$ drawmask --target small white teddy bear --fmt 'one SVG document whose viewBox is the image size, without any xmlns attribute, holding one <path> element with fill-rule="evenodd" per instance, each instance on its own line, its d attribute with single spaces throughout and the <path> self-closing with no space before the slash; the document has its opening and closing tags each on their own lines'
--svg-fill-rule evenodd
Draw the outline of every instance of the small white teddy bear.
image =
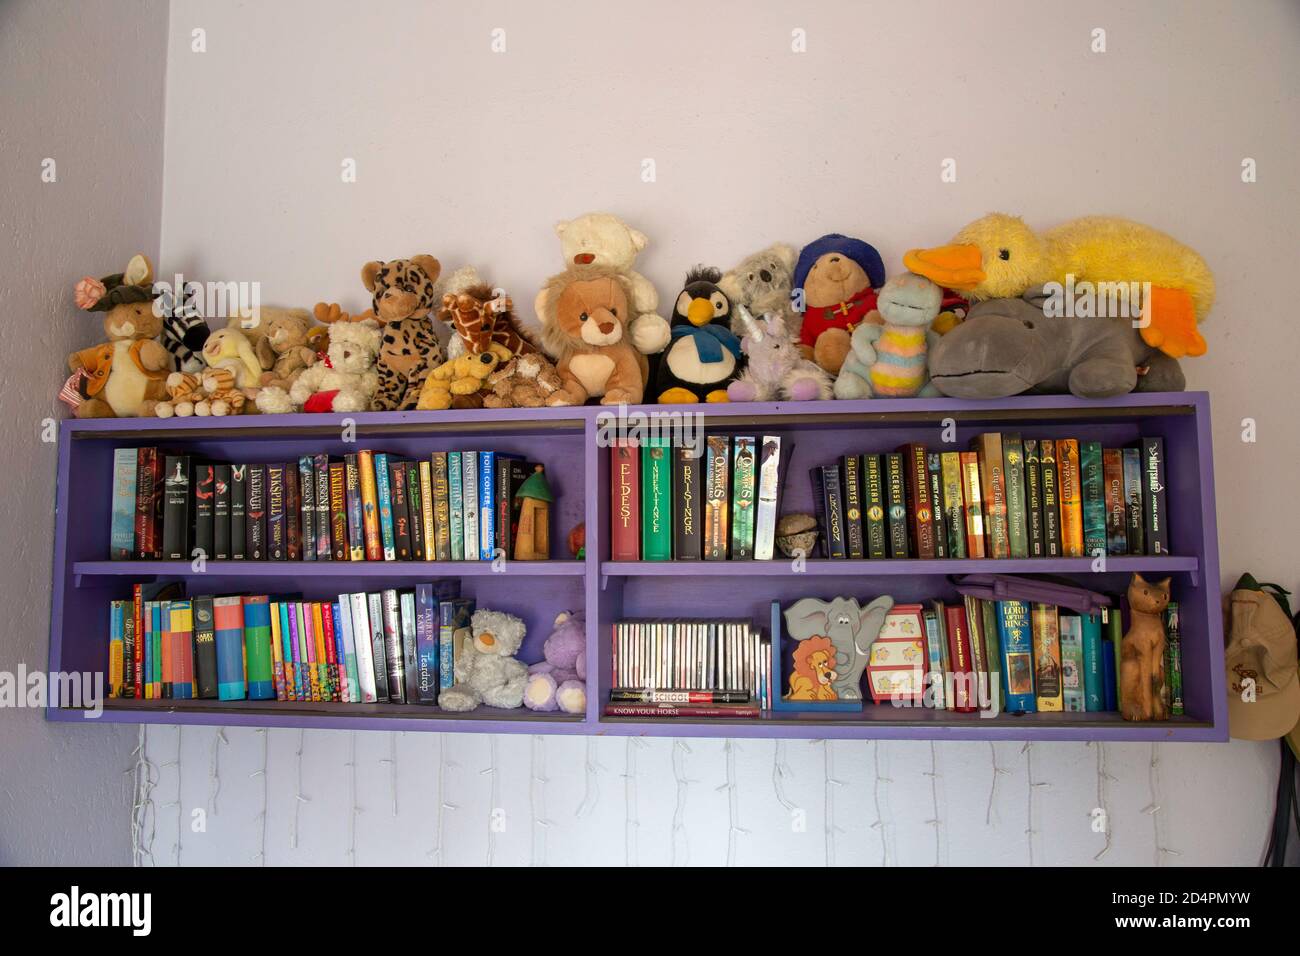
<svg viewBox="0 0 1300 956">
<path fill-rule="evenodd" d="M 473 710 L 481 704 L 499 708 L 518 708 L 522 706 L 524 690 L 528 680 L 528 667 L 514 656 L 520 650 L 527 629 L 520 618 L 505 612 L 481 609 L 474 612 L 471 621 L 472 638 L 468 641 L 455 665 L 455 685 L 439 694 L 439 706 L 447 712 L 464 712 Z"/>
</svg>

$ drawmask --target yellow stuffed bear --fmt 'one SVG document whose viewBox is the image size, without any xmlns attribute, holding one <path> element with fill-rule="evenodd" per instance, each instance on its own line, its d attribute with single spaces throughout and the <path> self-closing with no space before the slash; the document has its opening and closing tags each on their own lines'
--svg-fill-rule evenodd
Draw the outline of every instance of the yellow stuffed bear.
<svg viewBox="0 0 1300 956">
<path fill-rule="evenodd" d="M 488 378 L 499 365 L 513 358 L 513 353 L 503 344 L 492 342 L 488 351 L 475 354 L 466 354 L 440 365 L 429 373 L 422 387 L 417 404 L 418 410 L 445 410 L 451 408 L 455 402 L 458 407 L 481 407 L 482 401 L 478 393 Z"/>
</svg>

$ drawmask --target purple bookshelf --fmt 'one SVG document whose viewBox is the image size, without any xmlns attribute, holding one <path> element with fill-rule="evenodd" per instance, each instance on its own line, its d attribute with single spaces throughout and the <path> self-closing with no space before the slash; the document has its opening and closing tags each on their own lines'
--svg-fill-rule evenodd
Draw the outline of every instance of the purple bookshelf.
<svg viewBox="0 0 1300 956">
<path fill-rule="evenodd" d="M 635 407 L 630 414 L 700 415 L 707 432 L 781 434 L 793 448 L 781 510 L 811 510 L 806 470 L 848 452 L 887 451 L 909 441 L 964 449 L 972 435 L 991 430 L 1098 441 L 1116 447 L 1153 434 L 1165 438 L 1170 556 L 1109 557 L 1101 570 L 1090 559 L 838 561 L 809 559 L 797 573 L 788 562 L 613 562 L 608 559 L 609 475 L 602 420 L 612 409 L 524 409 L 153 420 L 66 421 L 61 425 L 49 665 L 52 670 L 102 670 L 107 664 L 108 601 L 129 596 L 134 581 L 181 580 L 192 590 L 294 592 L 316 599 L 343 591 L 454 576 L 481 605 L 511 611 L 529 623 L 522 659 L 538 660 L 551 621 L 559 610 L 585 608 L 588 622 L 589 711 L 578 716 L 484 709 L 462 716 L 414 705 L 124 700 L 107 702 L 102 719 L 115 722 L 465 732 L 864 739 L 1186 741 L 1227 740 L 1217 541 L 1208 395 L 1190 392 L 1137 394 L 1104 400 L 1032 395 L 994 401 L 931 399 Z M 609 691 L 611 625 L 624 617 L 748 616 L 765 627 L 771 601 L 846 593 L 865 599 L 886 593 L 901 601 L 956 597 L 948 576 L 978 572 L 1057 575 L 1103 591 L 1122 591 L 1131 572 L 1173 577 L 1182 616 L 1186 716 L 1162 723 L 1133 724 L 1114 714 L 1045 714 L 993 717 L 867 705 L 863 713 L 777 714 L 755 721 L 605 718 L 600 711 Z M 557 500 L 552 520 L 557 555 L 571 526 L 586 522 L 586 559 L 507 563 L 501 569 L 481 562 L 211 562 L 198 571 L 187 562 L 107 561 L 113 449 L 148 444 L 219 460 L 278 461 L 321 450 L 336 456 L 367 446 L 414 458 L 438 450 L 492 449 L 519 452 L 544 462 Z M 49 720 L 82 720 L 80 710 L 50 708 Z"/>
</svg>

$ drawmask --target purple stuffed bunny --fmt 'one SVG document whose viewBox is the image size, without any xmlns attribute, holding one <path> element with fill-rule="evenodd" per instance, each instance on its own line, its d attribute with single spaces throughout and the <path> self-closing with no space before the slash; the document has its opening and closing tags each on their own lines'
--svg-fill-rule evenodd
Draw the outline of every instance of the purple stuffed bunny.
<svg viewBox="0 0 1300 956">
<path fill-rule="evenodd" d="M 582 612 L 572 613 L 565 611 L 557 615 L 554 622 L 554 630 L 544 643 L 543 652 L 545 660 L 530 667 L 524 694 L 524 705 L 531 710 L 551 712 L 557 710 L 574 714 L 586 713 L 585 673 L 586 669 L 586 640 L 585 617 Z"/>
<path fill-rule="evenodd" d="M 738 379 L 730 383 L 727 390 L 731 402 L 771 401 L 778 400 L 803 401 L 833 397 L 830 377 L 815 363 L 802 357 L 797 342 L 790 337 L 784 321 L 778 313 L 767 313 L 757 320 L 742 306 L 737 306 L 741 324 L 748 329 L 742 340 L 741 347 L 749 361 Z"/>
</svg>

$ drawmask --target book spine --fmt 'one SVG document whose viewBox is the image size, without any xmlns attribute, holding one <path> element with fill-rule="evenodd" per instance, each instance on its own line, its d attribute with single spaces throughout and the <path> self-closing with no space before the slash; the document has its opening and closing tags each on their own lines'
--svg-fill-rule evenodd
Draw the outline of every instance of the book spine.
<svg viewBox="0 0 1300 956">
<path fill-rule="evenodd" d="M 1084 712 L 1086 708 L 1086 697 L 1084 685 L 1084 654 L 1081 621 L 1079 616 L 1071 614 L 1061 614 L 1059 618 L 1059 633 L 1061 664 L 1061 678 L 1063 709 L 1067 712 Z"/>
<path fill-rule="evenodd" d="M 1006 503 L 1009 554 L 1011 558 L 1024 558 L 1029 557 L 1028 528 L 1025 499 L 1024 456 L 1022 440 L 1019 434 L 1002 435 L 1004 492 Z"/>
<path fill-rule="evenodd" d="M 269 598 L 265 595 L 243 597 L 245 656 L 247 672 L 248 699 L 255 700 L 274 699 L 275 694 L 272 671 L 271 637 L 269 607 Z"/>
<path fill-rule="evenodd" d="M 1059 486 L 1062 550 L 1065 557 L 1084 557 L 1081 479 L 1078 442 L 1072 439 L 1057 441 L 1057 461 L 1059 473 Z"/>
<path fill-rule="evenodd" d="M 307 657 L 309 668 L 310 697 L 313 702 L 327 701 L 331 699 L 329 668 L 329 656 L 324 637 L 324 625 L 320 612 L 320 602 L 308 602 L 303 605 L 307 640 Z"/>
<path fill-rule="evenodd" d="M 126 696 L 142 699 L 146 697 L 145 688 L 147 681 L 144 664 L 149 636 L 149 628 L 146 621 L 147 612 L 143 598 L 143 586 L 137 583 L 132 586 L 132 605 L 135 622 L 135 643 L 131 658 L 124 661 L 124 667 L 130 667 L 130 678 L 127 683 L 130 691 Z"/>
<path fill-rule="evenodd" d="M 312 471 L 315 482 L 315 492 L 314 499 L 315 507 L 316 561 L 332 560 L 333 551 L 331 538 L 329 472 L 329 455 L 322 453 L 314 456 Z"/>
<path fill-rule="evenodd" d="M 137 449 L 137 467 L 134 539 L 134 556 L 141 560 L 150 560 L 155 558 L 156 530 L 153 525 L 154 502 L 153 504 L 154 484 L 153 474 L 157 458 L 156 449 L 148 446 Z"/>
<path fill-rule="evenodd" d="M 413 539 L 410 522 L 411 518 L 410 504 L 408 495 L 409 485 L 407 478 L 409 462 L 389 461 L 389 483 L 392 505 L 395 555 L 397 560 L 410 560 L 413 555 Z"/>
<path fill-rule="evenodd" d="M 687 718 L 718 718 L 749 719 L 758 718 L 761 713 L 759 706 L 737 705 L 683 705 L 610 703 L 603 706 L 604 716 L 616 717 Z"/>
<path fill-rule="evenodd" d="M 882 457 L 878 454 L 863 454 L 861 458 L 861 485 L 865 546 L 865 556 L 869 559 L 882 559 L 888 556 L 889 540 L 886 513 L 885 488 Z"/>
<path fill-rule="evenodd" d="M 194 480 L 193 484 L 194 502 L 194 547 L 204 558 L 211 559 L 215 553 L 215 475 L 214 466 L 210 464 L 199 464 L 194 466 Z"/>
<path fill-rule="evenodd" d="M 1024 439 L 1023 443 L 1024 451 L 1023 474 L 1025 489 L 1024 509 L 1028 541 L 1028 556 L 1037 558 L 1046 556 L 1043 522 L 1041 462 L 1039 452 L 1039 441 L 1035 439 Z"/>
<path fill-rule="evenodd" d="M 435 538 L 435 560 L 444 561 L 452 560 L 452 530 L 450 516 L 448 461 L 448 452 L 434 452 L 432 458 L 431 467 L 433 487 L 433 498 Z"/>
<path fill-rule="evenodd" d="M 772 560 L 775 555 L 775 537 L 778 515 L 783 468 L 782 463 L 782 440 L 780 436 L 768 435 L 761 439 L 755 529 L 754 557 L 759 560 Z M 698 502 L 698 486 L 695 493 Z"/>
<path fill-rule="evenodd" d="M 730 438 L 726 436 L 706 436 L 705 512 L 704 517 L 704 559 L 709 560 L 726 560 L 728 556 L 729 531 L 728 526 L 730 491 Z M 643 500 L 647 490 L 643 487 L 641 491 Z"/>
<path fill-rule="evenodd" d="M 231 557 L 236 560 L 245 558 L 247 554 L 247 480 L 248 466 L 241 464 L 231 464 L 231 511 L 230 515 Z"/>
<path fill-rule="evenodd" d="M 669 440 L 661 437 L 648 437 L 642 446 L 642 523 L 642 560 L 664 561 L 672 559 L 672 499 L 671 494 L 672 482 Z"/>
<path fill-rule="evenodd" d="M 1122 616 L 1117 609 L 1101 608 L 1103 668 L 1103 685 L 1104 711 L 1118 710 L 1122 705 L 1122 696 L 1117 678 L 1123 634 Z"/>
<path fill-rule="evenodd" d="M 910 556 L 906 486 L 907 463 L 903 454 L 896 452 L 885 454 L 885 492 L 889 539 L 889 558 L 906 558 Z"/>
<path fill-rule="evenodd" d="M 286 679 L 290 688 L 289 697 L 295 701 L 304 701 L 310 698 L 305 692 L 304 673 L 304 662 L 302 654 L 302 640 L 300 632 L 302 620 L 300 602 L 287 602 L 285 609 L 286 624 L 283 625 L 287 634 L 285 655 L 286 661 Z"/>
<path fill-rule="evenodd" d="M 165 507 L 163 526 L 164 556 L 167 560 L 190 560 L 193 530 L 190 479 L 190 462 L 188 456 L 167 456 L 164 487 Z"/>
<path fill-rule="evenodd" d="M 914 443 L 902 446 L 897 450 L 904 455 L 906 474 L 906 490 L 909 531 L 909 537 L 913 546 L 912 556 L 922 559 L 932 559 L 936 556 L 928 474 L 927 453 L 922 445 Z"/>
<path fill-rule="evenodd" d="M 1104 695 L 1102 638 L 1100 614 L 1095 613 L 1082 615 L 1080 619 L 1083 667 L 1084 708 L 1086 712 L 1099 712 L 1104 710 Z"/>
<path fill-rule="evenodd" d="M 828 559 L 845 559 L 847 555 L 846 542 L 844 532 L 844 513 L 840 469 L 838 465 L 828 465 L 821 468 L 821 483 L 825 521 L 824 529 Z"/>
<path fill-rule="evenodd" d="M 961 605 L 970 647 L 970 656 L 973 681 L 970 686 L 971 703 L 978 709 L 983 710 L 988 706 L 988 681 L 990 670 L 985 655 L 986 646 L 983 635 L 983 621 L 979 614 L 973 613 L 975 606 L 972 600 L 964 598 Z"/>
<path fill-rule="evenodd" d="M 1165 625 L 1167 638 L 1165 660 L 1165 679 L 1164 683 L 1168 713 L 1172 716 L 1183 716 L 1185 712 L 1185 705 L 1183 697 L 1183 687 L 1180 612 L 1179 605 L 1175 602 L 1169 602 L 1165 614 Z"/>
<path fill-rule="evenodd" d="M 123 698 L 136 698 L 135 671 L 135 649 L 137 645 L 138 633 L 136 628 L 137 618 L 134 600 L 123 600 L 121 659 L 121 680 L 117 688 L 116 696 Z"/>
<path fill-rule="evenodd" d="M 404 699 L 407 703 L 419 703 L 418 640 L 418 625 L 416 600 L 414 590 L 405 589 L 399 592 L 399 623 L 403 653 Z"/>
<path fill-rule="evenodd" d="M 1146 553 L 1144 537 L 1143 476 L 1142 454 L 1139 448 L 1124 448 L 1122 452 L 1127 517 L 1126 522 L 1129 554 L 1138 555 Z"/>
<path fill-rule="evenodd" d="M 964 502 L 961 457 L 959 452 L 945 452 L 940 454 L 940 465 L 942 484 L 942 507 L 944 513 L 948 555 L 953 558 L 967 558 L 967 541 L 966 514 Z"/>
<path fill-rule="evenodd" d="M 231 556 L 230 484 L 231 476 L 231 465 L 222 463 L 214 466 L 214 534 L 213 555 L 216 560 L 228 560 Z"/>
<path fill-rule="evenodd" d="M 246 516 L 247 544 L 247 556 L 249 560 L 265 560 L 267 555 L 266 548 L 267 533 L 265 483 L 266 470 L 264 465 L 250 465 L 248 469 L 247 511 Z"/>
<path fill-rule="evenodd" d="M 374 463 L 380 534 L 382 541 L 382 556 L 385 561 L 396 561 L 396 547 L 391 484 L 391 469 L 389 457 L 386 453 L 378 452 L 374 454 Z"/>
<path fill-rule="evenodd" d="M 290 461 L 284 467 L 284 479 L 285 546 L 286 560 L 300 562 L 303 558 L 302 523 L 302 496 L 300 476 L 296 461 Z"/>
<path fill-rule="evenodd" d="M 416 673 L 414 702 L 424 704 L 436 704 L 439 691 L 439 636 L 436 610 L 438 605 L 434 598 L 432 585 L 420 582 L 415 589 L 416 627 Z"/>
<path fill-rule="evenodd" d="M 1080 443 L 1080 469 L 1084 546 L 1085 555 L 1095 557 L 1107 554 L 1106 514 L 1102 447 L 1099 442 L 1085 441 Z"/>
<path fill-rule="evenodd" d="M 610 445 L 610 471 L 611 561 L 636 561 L 640 559 L 640 506 L 639 483 L 640 473 L 638 447 L 635 441 L 620 439 Z"/>
<path fill-rule="evenodd" d="M 1170 553 L 1166 504 L 1164 439 L 1159 437 L 1142 438 L 1143 489 L 1142 504 L 1145 553 L 1152 555 L 1166 555 Z"/>
<path fill-rule="evenodd" d="M 213 610 L 217 664 L 218 697 L 222 700 L 241 700 L 246 698 L 245 670 L 244 659 L 245 654 L 243 604 L 240 596 L 221 596 L 213 599 Z"/>
<path fill-rule="evenodd" d="M 464 560 L 464 521 L 463 478 L 460 452 L 448 452 L 449 519 L 450 539 L 449 546 L 452 560 Z"/>
<path fill-rule="evenodd" d="M 1002 685 L 1005 710 L 1012 713 L 1032 713 L 1037 711 L 1034 676 L 1033 635 L 1030 606 L 1026 603 L 1015 599 L 996 602 L 1001 652 Z"/>
<path fill-rule="evenodd" d="M 119 448 L 114 450 L 112 513 L 110 532 L 110 559 L 115 560 L 131 560 L 136 554 L 136 513 L 138 497 L 138 451 L 134 448 Z"/>
<path fill-rule="evenodd" d="M 1040 454 L 1042 497 L 1042 513 L 1045 555 L 1049 557 L 1060 557 L 1063 552 L 1062 529 L 1061 523 L 1059 473 L 1056 456 L 1057 441 L 1049 439 L 1040 439 Z"/>
<path fill-rule="evenodd" d="M 369 626 L 367 618 L 364 592 L 339 594 L 340 611 L 347 623 L 348 633 L 352 642 L 354 661 L 355 675 L 349 671 L 355 689 L 353 702 L 370 703 L 375 701 L 374 675 Z"/>
<path fill-rule="evenodd" d="M 194 689 L 193 622 L 191 601 L 181 599 L 171 601 L 173 641 L 172 645 L 174 657 L 173 670 L 173 697 L 177 699 L 194 699 Z"/>
<path fill-rule="evenodd" d="M 421 511 L 423 559 L 427 561 L 437 560 L 437 526 L 434 515 L 433 482 L 432 460 L 426 459 L 418 462 L 418 475 Z"/>
<path fill-rule="evenodd" d="M 353 561 L 362 561 L 366 559 L 364 517 L 361 492 L 361 482 L 359 456 L 355 454 L 347 454 L 345 458 L 345 495 L 347 514 L 347 538 L 349 559 Z"/>
<path fill-rule="evenodd" d="M 212 596 L 196 596 L 192 601 L 194 666 L 196 689 L 195 696 L 202 699 L 217 699 L 219 695 L 217 653 L 213 601 Z"/>
<path fill-rule="evenodd" d="M 840 467 L 843 480 L 843 497 L 844 503 L 846 552 L 848 559 L 863 559 L 866 553 L 865 548 L 862 518 L 862 502 L 860 466 L 861 459 L 856 455 L 845 455 L 840 458 Z"/>
<path fill-rule="evenodd" d="M 945 608 L 946 630 L 953 685 L 953 710 L 957 712 L 973 712 L 977 710 L 979 697 L 976 685 L 976 673 L 972 656 L 973 649 L 964 606 L 952 605 Z"/>
<path fill-rule="evenodd" d="M 676 560 L 700 560 L 702 556 L 701 543 L 702 539 L 700 509 L 700 467 L 702 462 L 691 446 L 672 447 L 674 508 L 673 513 L 673 555 Z M 617 517 L 614 523 L 617 529 Z"/>
<path fill-rule="evenodd" d="M 393 589 L 387 589 L 382 592 L 382 620 L 387 667 L 388 689 L 389 699 L 394 703 L 406 703 L 405 688 L 405 669 L 398 592 Z"/>
<path fill-rule="evenodd" d="M 371 653 L 374 675 L 376 699 L 381 702 L 389 702 L 389 685 L 386 641 L 384 623 L 383 598 L 380 592 L 368 592 L 366 596 L 371 644 Z"/>
<path fill-rule="evenodd" d="M 1127 555 L 1127 510 L 1125 501 L 1122 453 L 1120 449 L 1107 448 L 1103 450 L 1103 470 L 1105 521 L 1107 553 L 1111 555 Z"/>
<path fill-rule="evenodd" d="M 980 616 L 985 644 L 985 658 L 989 672 L 988 694 L 997 696 L 989 701 L 989 708 L 995 712 L 1005 709 L 1001 697 L 1001 691 L 1003 686 L 1001 641 L 996 602 L 987 600 L 969 599 L 972 610 Z"/>
<path fill-rule="evenodd" d="M 287 530 L 285 516 L 284 466 L 271 464 L 267 466 L 266 491 L 267 496 L 268 530 L 267 550 L 269 559 L 280 561 L 287 559 Z"/>
<path fill-rule="evenodd" d="M 971 558 L 984 558 L 987 553 L 987 542 L 981 480 L 978 455 L 973 451 L 958 452 L 961 469 L 967 556 Z"/>
<path fill-rule="evenodd" d="M 737 690 L 645 690 L 637 688 L 616 688 L 610 691 L 609 703 L 640 704 L 697 705 L 743 704 L 751 702 L 752 696 L 749 691 Z"/>
<path fill-rule="evenodd" d="M 935 551 L 936 558 L 943 559 L 951 557 L 947 533 L 943 500 L 943 484 L 941 459 L 939 453 L 927 453 L 927 466 Z"/>
<path fill-rule="evenodd" d="M 1055 712 L 1063 710 L 1063 686 L 1058 614 L 1056 606 L 1037 603 L 1032 606 L 1034 677 L 1037 708 L 1039 712 Z"/>
<path fill-rule="evenodd" d="M 944 662 L 946 656 L 943 652 L 946 638 L 941 632 L 938 615 L 942 609 L 940 605 L 939 611 L 934 608 L 925 608 L 923 612 L 927 652 L 926 695 L 923 699 L 924 704 L 938 710 L 944 710 L 948 708 L 945 690 L 947 668 Z"/>
<path fill-rule="evenodd" d="M 124 600 L 111 600 L 110 606 L 109 655 L 107 681 L 107 696 L 112 699 L 122 696 L 122 689 L 125 684 L 125 653 L 124 649 L 127 611 L 128 602 Z"/>
<path fill-rule="evenodd" d="M 478 452 L 474 451 L 461 452 L 462 484 L 463 535 L 463 552 L 464 560 L 481 560 L 479 530 L 480 524 L 478 470 Z"/>
<path fill-rule="evenodd" d="M 275 700 L 284 701 L 289 699 L 287 688 L 285 680 L 283 650 L 284 646 L 284 640 L 281 628 L 281 611 L 282 605 L 278 602 L 271 602 L 269 606 L 271 635 L 272 676 L 275 692 Z M 286 479 L 289 473 L 296 472 L 296 467 L 286 468 Z"/>
<path fill-rule="evenodd" d="M 736 436 L 733 440 L 733 463 L 731 535 L 731 559 L 736 560 L 752 560 L 753 556 L 757 461 L 754 436 Z"/>
<path fill-rule="evenodd" d="M 512 483 L 513 470 L 519 456 L 498 453 L 495 460 L 493 477 L 494 489 L 494 531 L 493 542 L 496 552 L 508 559 L 513 557 L 512 550 L 512 541 L 513 537 L 511 516 L 513 508 L 513 494 L 516 489 Z"/>
<path fill-rule="evenodd" d="M 379 519 L 375 456 L 372 451 L 362 450 L 357 453 L 360 492 L 362 505 L 362 523 L 365 560 L 376 561 L 383 559 L 382 539 Z M 304 542 L 304 555 L 307 546 Z"/>
<path fill-rule="evenodd" d="M 343 461 L 329 464 L 328 480 L 329 490 L 331 539 L 333 560 L 340 561 L 349 560 L 348 514 L 346 500 L 346 469 Z"/>
<path fill-rule="evenodd" d="M 333 600 L 328 606 L 332 629 L 336 643 L 336 653 L 338 657 L 339 681 L 339 701 L 344 702 L 354 702 L 354 694 L 357 683 L 355 650 L 350 629 L 350 613 L 346 626 L 340 604 Z"/>
<path fill-rule="evenodd" d="M 479 518 L 479 529 L 478 544 L 480 560 L 492 562 L 494 556 L 496 511 L 495 492 L 495 470 L 496 454 L 492 451 L 483 451 L 479 453 L 478 472 Z"/>
<path fill-rule="evenodd" d="M 1009 558 L 1011 554 L 1007 513 L 1006 490 L 1001 435 L 997 433 L 985 433 L 974 439 L 974 449 L 977 453 L 984 512 L 987 556 L 996 559 Z"/>
</svg>

